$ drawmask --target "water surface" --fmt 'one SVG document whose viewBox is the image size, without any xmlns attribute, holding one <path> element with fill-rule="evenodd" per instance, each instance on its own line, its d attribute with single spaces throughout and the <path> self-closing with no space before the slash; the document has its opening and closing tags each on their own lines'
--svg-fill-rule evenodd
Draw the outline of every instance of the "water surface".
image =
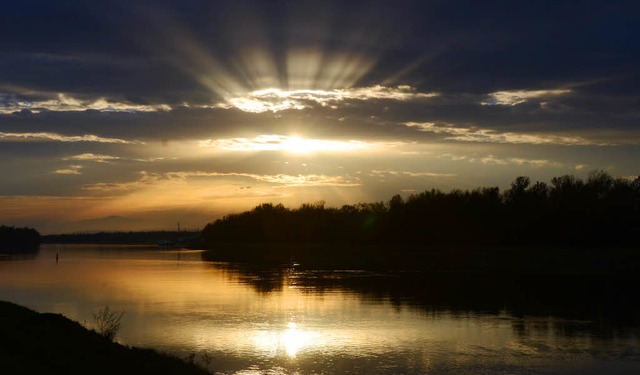
<svg viewBox="0 0 640 375">
<path fill-rule="evenodd" d="M 506 373 L 633 373 L 640 370 L 637 312 L 625 305 L 620 309 L 619 298 L 609 299 L 599 295 L 607 292 L 593 287 L 567 294 L 566 289 L 588 286 L 563 283 L 562 293 L 549 291 L 544 297 L 511 280 L 472 278 L 460 282 L 459 276 L 433 277 L 416 274 L 384 274 L 353 270 L 331 272 L 283 267 L 276 269 L 257 269 L 235 264 L 204 261 L 201 251 L 159 249 L 144 247 L 80 245 L 43 245 L 36 255 L 8 258 L 0 261 L 0 299 L 18 303 L 42 312 L 57 312 L 92 327 L 92 314 L 108 304 L 112 310 L 125 312 L 117 340 L 123 344 L 155 348 L 184 357 L 195 354 L 195 360 L 219 373 Z"/>
</svg>

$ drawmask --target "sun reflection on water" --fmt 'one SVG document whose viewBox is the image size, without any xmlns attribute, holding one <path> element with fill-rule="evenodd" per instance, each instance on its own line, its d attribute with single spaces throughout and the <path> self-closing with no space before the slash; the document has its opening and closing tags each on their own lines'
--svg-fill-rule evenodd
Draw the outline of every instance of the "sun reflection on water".
<svg viewBox="0 0 640 375">
<path fill-rule="evenodd" d="M 255 344 L 260 351 L 267 352 L 272 356 L 277 356 L 283 354 L 292 359 L 296 358 L 302 349 L 308 349 L 313 346 L 317 346 L 321 345 L 318 333 L 299 328 L 298 324 L 294 322 L 287 322 L 287 329 L 282 329 L 266 331 L 259 331 L 254 338 Z"/>
</svg>

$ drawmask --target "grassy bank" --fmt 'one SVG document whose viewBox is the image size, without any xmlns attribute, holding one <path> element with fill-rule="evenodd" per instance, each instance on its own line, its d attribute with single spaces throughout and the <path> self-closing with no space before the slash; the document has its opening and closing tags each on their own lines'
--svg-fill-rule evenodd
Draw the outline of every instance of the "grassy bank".
<svg viewBox="0 0 640 375">
<path fill-rule="evenodd" d="M 12 303 L 0 301 L 0 373 L 5 374 L 115 374 L 119 373 L 136 374 L 207 374 L 204 370 L 177 358 L 162 354 L 153 350 L 128 347 L 115 343 L 71 320 L 59 314 L 40 313 Z"/>
</svg>

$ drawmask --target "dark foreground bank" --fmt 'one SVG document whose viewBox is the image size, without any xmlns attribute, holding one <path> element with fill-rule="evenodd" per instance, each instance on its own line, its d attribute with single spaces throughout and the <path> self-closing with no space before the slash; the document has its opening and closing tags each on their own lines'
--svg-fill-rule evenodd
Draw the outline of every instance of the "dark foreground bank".
<svg viewBox="0 0 640 375">
<path fill-rule="evenodd" d="M 182 374 L 207 374 L 207 372 L 182 360 L 147 349 L 128 347 L 112 342 L 104 337 L 59 314 L 38 313 L 27 308 L 7 302 L 0 301 L 0 373 L 5 374 Z"/>
</svg>

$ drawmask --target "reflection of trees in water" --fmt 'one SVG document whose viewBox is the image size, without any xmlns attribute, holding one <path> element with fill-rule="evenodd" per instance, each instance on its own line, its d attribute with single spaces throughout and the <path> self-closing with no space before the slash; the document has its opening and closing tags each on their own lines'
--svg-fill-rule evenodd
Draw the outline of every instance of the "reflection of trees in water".
<svg viewBox="0 0 640 375">
<path fill-rule="evenodd" d="M 594 322 L 585 320 L 562 320 L 552 317 L 529 317 L 521 318 L 511 319 L 511 326 L 514 332 L 520 336 L 525 338 L 533 335 L 538 336 L 550 336 L 550 335 L 562 337 L 574 337 L 581 336 L 590 337 L 594 330 L 598 331 L 600 338 L 606 332 L 608 337 L 614 333 L 612 329 L 603 330 L 602 327 L 594 326 Z"/>
<path fill-rule="evenodd" d="M 434 189 L 412 195 L 405 199 L 397 194 L 389 202 L 363 203 L 328 209 L 323 203 L 306 204 L 297 209 L 267 203 L 240 214 L 229 215 L 207 226 L 203 231 L 203 239 L 213 251 L 202 254 L 205 260 L 237 262 L 244 265 L 225 265 L 241 281 L 264 293 L 281 290 L 287 284 L 314 293 L 336 290 L 354 292 L 373 300 L 389 300 L 397 307 L 412 306 L 430 312 L 444 311 L 496 315 L 505 310 L 511 317 L 546 316 L 593 322 L 589 328 L 610 332 L 616 327 L 640 327 L 639 302 L 634 297 L 640 284 L 640 177 L 634 180 L 615 178 L 602 171 L 594 171 L 584 180 L 568 175 L 553 178 L 549 184 L 531 181 L 527 176 L 519 176 L 504 193 L 491 186 L 468 191 L 456 190 L 446 193 Z M 318 271 L 313 270 L 364 269 L 372 271 L 358 274 L 342 272 Z M 298 260 L 304 269 L 286 270 L 290 259 Z"/>
<path fill-rule="evenodd" d="M 240 283 L 245 285 L 249 285 L 255 289 L 259 294 L 267 294 L 273 292 L 281 291 L 285 284 L 285 270 L 273 268 L 269 269 L 263 269 L 242 264 L 224 263 L 215 263 L 215 267 L 223 270 Z"/>
<path fill-rule="evenodd" d="M 490 315 L 497 318 L 507 315 L 515 332 L 524 334 L 551 332 L 556 335 L 575 336 L 587 332 L 605 337 L 640 328 L 640 303 L 635 296 L 640 287 L 640 279 L 629 277 L 616 277 L 605 275 L 532 275 L 528 276 L 506 273 L 490 274 L 407 272 L 336 271 L 332 270 L 299 270 L 286 268 L 250 266 L 244 264 L 216 263 L 216 267 L 222 268 L 241 283 L 249 285 L 261 293 L 273 293 L 292 286 L 304 293 L 323 293 L 339 291 L 357 294 L 368 300 L 389 302 L 397 308 L 409 307 L 419 309 L 428 314 L 448 313 L 455 316 L 476 315 Z"/>
</svg>

